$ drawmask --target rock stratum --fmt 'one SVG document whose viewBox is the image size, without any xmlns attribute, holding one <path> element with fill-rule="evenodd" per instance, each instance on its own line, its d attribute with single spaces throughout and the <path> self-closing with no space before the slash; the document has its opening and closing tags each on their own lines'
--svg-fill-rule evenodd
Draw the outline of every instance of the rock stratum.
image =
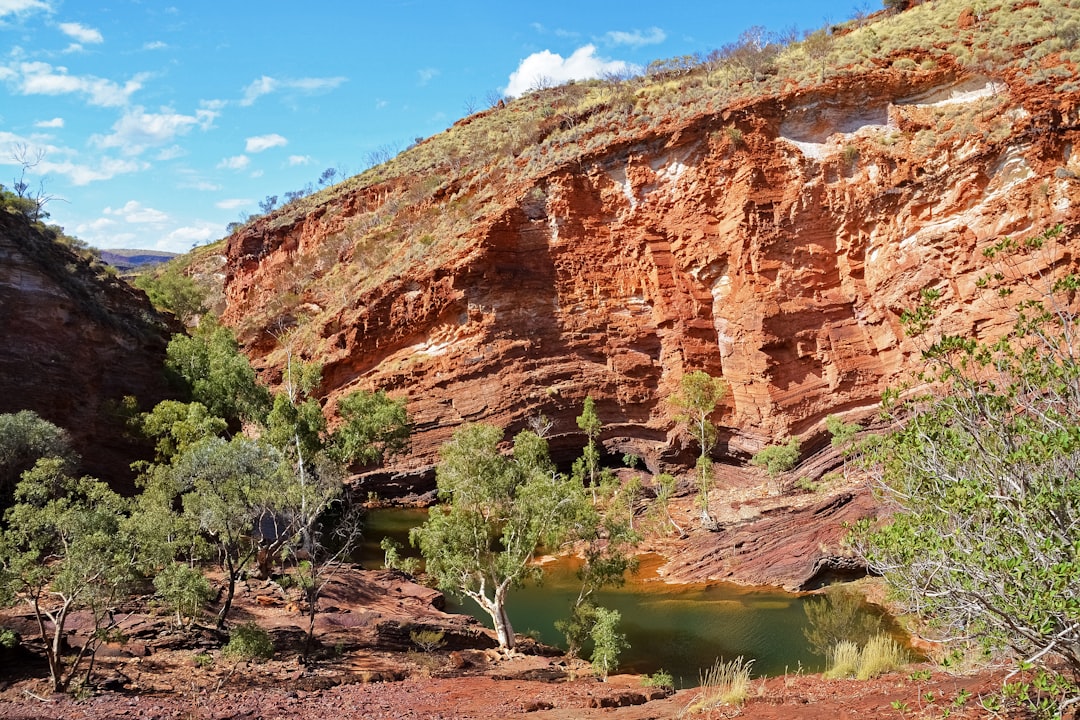
<svg viewBox="0 0 1080 720">
<path fill-rule="evenodd" d="M 439 190 L 418 200 L 395 179 L 345 190 L 301 212 L 264 218 L 228 240 L 225 321 L 235 325 L 257 365 L 272 379 L 281 370 L 286 345 L 322 362 L 328 413 L 343 393 L 361 387 L 379 387 L 406 397 L 415 425 L 411 454 L 395 467 L 413 473 L 431 468 L 440 446 L 462 422 L 487 421 L 515 432 L 540 413 L 553 420 L 552 446 L 557 458 L 571 458 L 583 444 L 574 421 L 587 394 L 596 400 L 608 452 L 639 454 L 653 471 L 688 455 L 668 402 L 684 372 L 703 369 L 726 380 L 731 390 L 716 417 L 721 432 L 716 456 L 738 460 L 790 435 L 821 438 L 826 415 L 863 416 L 885 391 L 921 367 L 919 344 L 905 335 L 899 318 L 926 287 L 941 290 L 939 329 L 988 338 L 1012 322 L 975 284 L 990 268 L 982 250 L 1006 236 L 1024 237 L 1059 223 L 1075 238 L 1080 206 L 1080 160 L 1073 150 L 1080 135 L 1080 92 L 1057 92 L 1004 72 L 988 77 L 942 59 L 925 71 L 882 70 L 737 102 L 659 125 L 551 166 L 518 158 L 489 203 L 454 237 L 364 234 L 359 222 L 412 204 L 413 216 L 452 215 L 471 190 L 467 180 L 438 176 Z M 267 312 L 285 288 L 294 294 L 291 307 Z M 398 265 L 369 259 L 375 243 Z M 344 285 L 338 271 L 371 280 Z M 463 124 L 514 111 L 512 105 Z M 1076 244 L 1066 239 L 1063 252 L 1069 262 Z"/>
<path fill-rule="evenodd" d="M 31 410 L 68 431 L 82 459 L 82 470 L 129 492 L 134 489 L 129 463 L 148 454 L 146 443 L 134 439 L 126 429 L 121 408 L 125 396 L 135 396 L 144 410 L 168 395 L 163 368 L 169 329 L 142 292 L 93 270 L 89 259 L 83 258 L 20 215 L 0 210 L 0 412 Z"/>
</svg>

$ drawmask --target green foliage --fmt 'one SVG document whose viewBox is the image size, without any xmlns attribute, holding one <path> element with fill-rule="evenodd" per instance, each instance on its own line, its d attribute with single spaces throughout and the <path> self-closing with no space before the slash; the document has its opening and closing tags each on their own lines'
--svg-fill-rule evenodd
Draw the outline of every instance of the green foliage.
<svg viewBox="0 0 1080 720">
<path fill-rule="evenodd" d="M 1073 672 L 1080 670 L 1080 569 L 1074 533 L 1080 519 L 1080 355 L 1075 288 L 1078 277 L 1056 259 L 1073 240 L 1059 241 L 1060 226 L 1021 243 L 1007 239 L 987 250 L 998 266 L 983 286 L 1013 311 L 1017 320 L 1008 335 L 990 345 L 945 334 L 930 342 L 924 353 L 929 368 L 923 378 L 935 391 L 886 406 L 890 420 L 905 422 L 902 429 L 879 439 L 868 452 L 883 494 L 896 512 L 890 523 L 874 533 L 867 527 L 855 536 L 871 567 L 884 575 L 912 609 L 924 615 L 945 635 L 981 638 L 993 648 L 1007 647 L 1034 661 L 1056 653 Z M 1032 268 L 1054 268 L 1054 273 L 1033 274 Z"/>
<path fill-rule="evenodd" d="M 145 436 L 157 439 L 155 448 L 158 462 L 168 462 L 202 440 L 222 435 L 227 429 L 227 423 L 224 419 L 212 415 L 202 403 L 197 402 L 187 403 L 171 400 L 166 400 L 159 403 L 150 411 L 139 416 L 135 423 Z"/>
<path fill-rule="evenodd" d="M 134 543 L 127 533 L 122 532 L 122 521 L 131 506 L 104 483 L 91 478 L 76 479 L 67 474 L 67 463 L 59 458 L 43 458 L 24 474 L 15 491 L 15 505 L 6 511 L 0 539 L 0 597 L 20 597 L 29 601 L 38 620 L 54 690 L 65 692 L 82 660 L 91 654 L 113 622 L 110 609 L 134 577 Z M 78 610 L 87 612 L 96 630 L 72 660 L 63 656 L 63 643 L 70 615 Z"/>
<path fill-rule="evenodd" d="M 246 357 L 239 352 L 239 347 L 231 330 L 205 317 L 192 336 L 175 335 L 167 349 L 166 368 L 190 394 L 191 398 L 205 406 L 211 415 L 223 418 L 235 426 L 244 421 L 262 421 L 269 406 L 269 395 L 265 388 L 258 384 L 255 374 Z"/>
<path fill-rule="evenodd" d="M 800 448 L 800 443 L 798 439 L 793 437 L 785 445 L 774 445 L 768 446 L 760 451 L 751 459 L 750 464 L 763 469 L 770 477 L 774 477 L 795 467 L 799 456 Z"/>
<path fill-rule="evenodd" d="M 32 411 L 24 410 L 13 414 L 0 414 L 0 508 L 6 506 L 16 485 L 23 473 L 32 468 L 39 459 L 49 457 L 60 458 L 72 464 L 77 458 L 70 446 L 69 436 L 66 431 L 45 420 Z"/>
<path fill-rule="evenodd" d="M 593 612 L 593 623 L 589 634 L 593 644 L 591 663 L 594 670 L 605 681 L 610 672 L 617 668 L 619 656 L 623 650 L 630 648 L 625 635 L 616 631 L 622 615 L 617 611 L 602 607 L 596 607 Z"/>
<path fill-rule="evenodd" d="M 230 639 L 221 651 L 224 656 L 237 658 L 242 660 L 257 661 L 270 660 L 274 654 L 274 648 L 272 640 L 268 632 L 252 621 L 235 627 L 230 634 Z"/>
<path fill-rule="evenodd" d="M 574 476 L 580 478 L 590 486 L 595 488 L 600 482 L 600 454 L 597 441 L 603 426 L 595 410 L 595 404 L 591 396 L 587 396 L 584 402 L 582 414 L 576 418 L 577 425 L 586 434 L 587 442 L 580 459 L 574 463 Z"/>
<path fill-rule="evenodd" d="M 420 562 L 418 558 L 405 557 L 400 554 L 403 547 L 401 543 L 390 537 L 384 537 L 380 544 L 380 548 L 384 550 L 384 566 L 388 568 L 395 569 L 406 573 L 410 575 L 416 575 L 420 567 Z"/>
<path fill-rule="evenodd" d="M 850 444 L 856 434 L 862 430 L 862 427 L 856 423 L 844 423 L 842 419 L 834 415 L 829 415 L 826 419 L 826 428 L 832 437 L 831 444 L 835 447 L 840 448 L 844 448 Z"/>
<path fill-rule="evenodd" d="M 411 425 L 406 410 L 406 398 L 392 399 L 382 389 L 375 392 L 357 391 L 346 396 L 338 403 L 338 411 L 344 422 L 335 430 L 330 443 L 330 452 L 338 461 L 364 464 L 381 463 L 389 456 L 407 451 Z"/>
<path fill-rule="evenodd" d="M 4 628 L 0 627 L 0 650 L 12 650 L 18 647 L 21 643 L 21 638 L 16 632 L 8 628 Z"/>
<path fill-rule="evenodd" d="M 557 474 L 550 460 L 545 440 L 527 430 L 515 437 L 513 455 L 504 457 L 497 448 L 503 433 L 500 429 L 483 423 L 463 426 L 440 451 L 441 461 L 437 469 L 438 494 L 447 503 L 432 509 L 428 521 L 411 532 L 411 543 L 419 547 L 425 559 L 427 571 L 443 590 L 465 594 L 479 604 L 492 618 L 501 647 L 514 647 L 513 629 L 504 609 L 508 590 L 543 571 L 531 562 L 541 547 L 556 548 L 573 535 L 578 514 L 591 507 L 580 484 Z"/>
<path fill-rule="evenodd" d="M 652 687 L 665 688 L 670 690 L 674 690 L 674 677 L 662 668 L 652 674 L 643 676 L 642 680 L 642 684 L 647 687 Z"/>
<path fill-rule="evenodd" d="M 680 393 L 671 399 L 671 403 L 679 410 L 676 420 L 683 424 L 699 446 L 700 453 L 696 464 L 698 488 L 698 502 L 702 510 L 702 520 L 707 523 L 712 522 L 708 512 L 709 502 L 709 493 L 712 482 L 712 465 L 710 454 L 715 445 L 717 437 L 717 430 L 711 419 L 717 405 L 727 392 L 727 384 L 722 379 L 713 377 L 704 371 L 695 371 L 683 375 L 680 385 Z"/>
<path fill-rule="evenodd" d="M 794 468 L 798 461 L 800 453 L 800 440 L 796 437 L 792 437 L 785 445 L 771 445 L 764 448 L 751 458 L 750 465 L 764 469 L 766 475 L 777 482 L 777 492 L 781 491 L 779 478 L 781 474 Z"/>
<path fill-rule="evenodd" d="M 153 583 L 158 595 L 175 611 L 178 627 L 185 627 L 196 620 L 201 609 L 213 596 L 213 591 L 208 581 L 200 571 L 187 565 L 176 563 L 168 565 L 155 576 Z M 186 623 L 184 618 L 189 618 Z"/>
<path fill-rule="evenodd" d="M 191 325 L 201 315 L 207 311 L 207 291 L 173 265 L 167 264 L 162 269 L 140 275 L 133 280 L 134 285 L 146 292 L 152 304 L 160 310 L 171 312 L 185 325 Z"/>
<path fill-rule="evenodd" d="M 230 442 L 220 438 L 210 438 L 195 445 L 178 458 L 172 471 L 175 485 L 182 494 L 182 503 L 185 516 L 195 521 L 199 530 L 212 540 L 218 551 L 218 556 L 226 575 L 226 595 L 218 616 L 218 626 L 223 625 L 232 605 L 236 582 L 245 566 L 255 555 L 260 546 L 255 530 L 267 530 L 258 523 L 266 517 L 280 538 L 287 530 L 273 525 L 285 516 L 277 512 L 292 506 L 289 494 L 294 488 L 280 452 L 265 443 L 237 435 Z"/>
<path fill-rule="evenodd" d="M 866 611 L 864 600 L 858 592 L 841 586 L 830 586 L 826 591 L 825 595 L 806 601 L 803 608 L 807 618 L 807 626 L 803 631 L 808 643 L 815 653 L 825 656 L 839 642 L 843 640 L 851 641 L 859 646 L 865 645 L 869 639 L 882 631 L 882 624 L 879 617 Z"/>
</svg>

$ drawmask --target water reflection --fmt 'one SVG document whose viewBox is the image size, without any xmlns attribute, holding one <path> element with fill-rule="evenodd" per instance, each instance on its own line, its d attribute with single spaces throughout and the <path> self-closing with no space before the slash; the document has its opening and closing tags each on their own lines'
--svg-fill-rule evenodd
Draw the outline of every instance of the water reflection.
<svg viewBox="0 0 1080 720">
<path fill-rule="evenodd" d="M 799 671 L 814 672 L 823 669 L 824 659 L 814 654 L 804 634 L 807 618 L 803 606 L 810 598 L 772 589 L 752 588 L 729 584 L 701 585 L 675 585 L 664 583 L 655 571 L 663 559 L 647 555 L 639 571 L 623 588 L 603 590 L 596 595 L 596 603 L 619 611 L 622 616 L 620 631 L 626 634 L 631 647 L 620 656 L 621 672 L 651 673 L 664 668 L 682 685 L 696 685 L 699 674 L 717 659 L 754 658 L 754 675 L 777 675 Z M 507 605 L 516 632 L 534 634 L 546 643 L 564 646 L 562 635 L 554 627 L 554 621 L 565 617 L 580 588 L 574 560 L 562 559 L 546 564 L 543 585 L 522 587 L 512 592 Z M 365 534 L 365 563 L 368 567 L 381 566 L 382 552 L 378 546 L 384 535 L 389 535 L 408 546 L 408 529 L 424 520 L 424 510 L 379 510 L 370 514 Z M 490 626 L 489 617 L 470 600 L 458 601 L 448 597 L 448 610 L 469 613 Z M 875 612 L 869 605 L 862 611 Z"/>
</svg>

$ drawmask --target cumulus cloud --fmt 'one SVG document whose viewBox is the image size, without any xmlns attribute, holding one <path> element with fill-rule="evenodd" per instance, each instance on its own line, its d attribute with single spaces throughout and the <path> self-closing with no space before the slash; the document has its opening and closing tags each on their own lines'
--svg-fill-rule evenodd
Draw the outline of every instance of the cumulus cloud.
<svg viewBox="0 0 1080 720">
<path fill-rule="evenodd" d="M 288 159 L 288 166 L 302 166 L 311 164 L 313 160 L 309 155 L 290 155 Z"/>
<path fill-rule="evenodd" d="M 637 48 L 648 45 L 660 44 L 666 40 L 667 36 L 663 30 L 657 27 L 653 27 L 645 31 L 635 30 L 630 32 L 624 31 L 611 31 L 605 34 L 605 40 L 612 45 L 623 45 Z"/>
<path fill-rule="evenodd" d="M 64 128 L 64 118 L 57 117 L 49 120 L 35 121 L 34 126 L 38 128 Z"/>
<path fill-rule="evenodd" d="M 114 123 L 112 133 L 108 135 L 96 135 L 91 138 L 92 142 L 101 148 L 119 148 L 125 155 L 138 155 L 150 147 L 165 145 L 172 142 L 177 136 L 185 135 L 193 128 L 198 127 L 204 131 L 210 128 L 219 113 L 201 108 L 192 115 L 177 113 L 165 108 L 159 113 L 148 112 L 139 105 L 125 112 L 121 118 Z"/>
<path fill-rule="evenodd" d="M 162 41 L 152 41 L 144 43 L 142 47 L 143 50 L 153 50 L 164 49 L 168 47 L 166 43 Z"/>
<path fill-rule="evenodd" d="M 163 251 L 183 253 L 198 245 L 214 240 L 224 235 L 224 229 L 221 225 L 197 220 L 194 224 L 177 228 L 171 231 L 161 238 L 155 245 L 155 249 Z"/>
<path fill-rule="evenodd" d="M 66 35 L 81 43 L 94 44 L 102 43 L 104 39 L 100 31 L 86 26 L 76 22 L 67 22 L 58 24 L 58 28 Z"/>
<path fill-rule="evenodd" d="M 250 158 L 245 155 L 240 155 L 222 159 L 217 165 L 218 169 L 244 170 L 250 163 Z"/>
<path fill-rule="evenodd" d="M 54 174 L 67 177 L 72 184 L 78 186 L 83 186 L 92 182 L 108 180 L 119 175 L 136 172 L 147 168 L 149 164 L 128 160 L 104 157 L 92 165 L 70 161 L 54 162 L 47 159 L 38 165 L 36 170 L 43 175 Z"/>
<path fill-rule="evenodd" d="M 126 105 L 133 94 L 142 88 L 146 75 L 140 74 L 122 84 L 110 80 L 88 75 L 79 76 L 69 74 L 67 68 L 62 66 L 53 66 L 48 63 L 36 61 L 34 62 L 20 62 L 3 69 L 0 76 L 15 87 L 16 91 L 24 95 L 52 95 L 79 94 L 85 96 L 90 105 L 104 107 L 116 107 Z"/>
<path fill-rule="evenodd" d="M 249 137 L 246 140 L 245 151 L 249 153 L 259 153 L 272 148 L 285 146 L 288 142 L 287 139 L 279 134 L 273 133 L 264 135 Z"/>
<path fill-rule="evenodd" d="M 285 79 L 276 78 L 264 75 L 254 81 L 244 88 L 243 95 L 240 101 L 241 106 L 251 106 L 262 96 L 277 92 L 308 94 L 315 94 L 335 89 L 348 79 L 344 77 Z"/>
<path fill-rule="evenodd" d="M 168 221 L 169 217 L 166 213 L 143 205 L 136 200 L 130 200 L 121 207 L 116 209 L 107 206 L 104 210 L 104 214 L 120 218 L 127 223 L 138 224 L 160 224 Z"/>
<path fill-rule="evenodd" d="M 216 202 L 215 206 L 221 209 L 228 210 L 232 210 L 253 205 L 254 203 L 251 199 L 241 198 L 231 198 Z"/>
<path fill-rule="evenodd" d="M 597 78 L 607 73 L 620 73 L 632 69 L 631 64 L 618 60 L 607 60 L 596 55 L 596 46 L 589 44 L 577 49 L 568 59 L 546 50 L 531 55 L 522 60 L 518 68 L 510 76 L 508 84 L 503 93 L 510 97 L 516 97 L 539 87 L 558 85 L 573 80 Z"/>
</svg>

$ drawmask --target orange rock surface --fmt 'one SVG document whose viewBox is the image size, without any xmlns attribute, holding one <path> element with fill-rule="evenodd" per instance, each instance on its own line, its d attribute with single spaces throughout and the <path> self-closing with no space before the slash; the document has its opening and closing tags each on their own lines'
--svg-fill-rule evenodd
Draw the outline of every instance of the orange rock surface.
<svg viewBox="0 0 1080 720">
<path fill-rule="evenodd" d="M 596 398 L 608 451 L 641 455 L 653 470 L 676 458 L 682 445 L 668 402 L 685 370 L 704 369 L 727 380 L 731 390 L 717 419 L 722 428 L 717 456 L 742 458 L 789 435 L 819 434 L 827 414 L 861 415 L 877 404 L 883 391 L 920 367 L 920 350 L 901 330 L 900 312 L 915 305 L 923 287 L 942 290 L 942 328 L 985 336 L 1000 331 L 1010 320 L 983 299 L 974 283 L 988 268 L 981 250 L 1005 236 L 1033 234 L 1059 222 L 1076 234 L 1080 162 L 1075 156 L 1080 96 L 941 69 L 913 75 L 887 70 L 863 77 L 858 85 L 838 80 L 817 88 L 758 99 L 668 124 L 658 132 L 583 155 L 583 159 L 506 188 L 498 210 L 475 219 L 456 253 L 434 268 L 396 275 L 355 297 L 307 296 L 316 338 L 301 353 L 322 361 L 329 414 L 342 393 L 364 386 L 406 395 L 416 425 L 412 454 L 394 469 L 415 472 L 432 466 L 438 446 L 464 421 L 492 422 L 515 432 L 538 413 L 555 420 L 552 448 L 559 459 L 574 456 L 582 444 L 574 420 L 586 395 Z M 250 326 L 250 315 L 270 300 L 283 274 L 314 266 L 352 216 L 392 195 L 387 187 L 367 187 L 283 225 L 260 220 L 229 240 L 226 321 L 244 328 L 241 339 L 271 378 L 281 369 L 271 326 Z"/>
</svg>

